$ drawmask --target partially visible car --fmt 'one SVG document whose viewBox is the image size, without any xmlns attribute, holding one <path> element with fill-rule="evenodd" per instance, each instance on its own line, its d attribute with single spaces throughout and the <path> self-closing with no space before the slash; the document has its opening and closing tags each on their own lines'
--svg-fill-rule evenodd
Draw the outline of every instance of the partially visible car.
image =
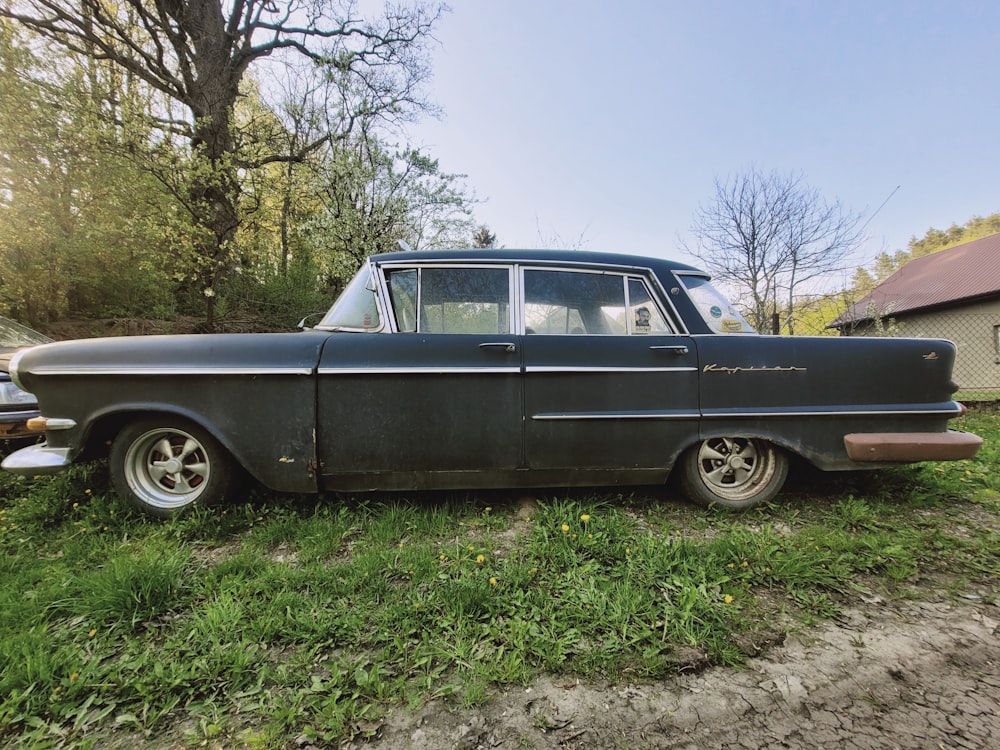
<svg viewBox="0 0 1000 750">
<path fill-rule="evenodd" d="M 28 430 L 26 424 L 28 419 L 39 416 L 37 401 L 34 395 L 21 389 L 11 381 L 9 371 L 10 361 L 15 352 L 27 347 L 52 342 L 49 337 L 7 318 L 0 316 L 0 449 L 9 441 L 24 439 L 36 441 L 39 433 Z"/>
<path fill-rule="evenodd" d="M 594 486 L 664 483 L 672 473 L 683 493 L 697 503 L 740 509 L 771 500 L 783 485 L 792 455 L 825 470 L 871 468 L 915 461 L 961 460 L 975 456 L 983 440 L 947 427 L 965 408 L 954 400 L 955 344 L 941 339 L 758 336 L 701 270 L 661 259 L 607 253 L 496 250 L 414 251 L 372 256 L 316 328 L 296 333 L 145 336 L 54 343 L 19 351 L 10 366 L 15 385 L 38 395 L 42 415 L 31 424 L 46 432 L 46 443 L 21 449 L 3 460 L 4 469 L 27 475 L 57 472 L 84 458 L 108 455 L 111 478 L 120 495 L 150 514 L 166 517 L 194 504 L 226 500 L 243 470 L 272 490 L 293 492 Z"/>
</svg>

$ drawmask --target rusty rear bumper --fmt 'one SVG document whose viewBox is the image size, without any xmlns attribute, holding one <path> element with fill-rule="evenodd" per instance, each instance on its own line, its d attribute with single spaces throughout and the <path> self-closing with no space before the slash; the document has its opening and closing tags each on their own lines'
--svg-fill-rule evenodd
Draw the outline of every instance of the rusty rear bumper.
<svg viewBox="0 0 1000 750">
<path fill-rule="evenodd" d="M 960 460 L 974 457 L 983 443 L 982 438 L 973 434 L 959 431 L 948 431 L 936 433 L 854 433 L 845 435 L 844 442 L 848 455 L 853 461 L 864 462 L 908 463 L 912 462 Z"/>
</svg>

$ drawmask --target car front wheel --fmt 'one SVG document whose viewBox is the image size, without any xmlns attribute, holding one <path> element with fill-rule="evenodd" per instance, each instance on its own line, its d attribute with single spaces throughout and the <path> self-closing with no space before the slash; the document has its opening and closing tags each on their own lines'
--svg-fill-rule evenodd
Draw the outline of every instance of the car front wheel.
<svg viewBox="0 0 1000 750">
<path fill-rule="evenodd" d="M 678 467 L 681 491 L 690 499 L 704 506 L 718 506 L 736 510 L 742 510 L 773 499 L 783 485 L 788 473 L 788 460 L 784 451 L 765 440 L 745 437 L 718 437 L 705 440 L 689 448 L 681 457 Z"/>
<path fill-rule="evenodd" d="M 116 491 L 138 509 L 159 518 L 167 518 L 195 504 L 212 504 L 224 500 L 233 483 L 233 464 L 225 449 L 206 431 L 185 421 L 166 418 L 152 418 L 133 422 L 122 430 L 112 443 L 110 454 L 110 472 Z"/>
</svg>

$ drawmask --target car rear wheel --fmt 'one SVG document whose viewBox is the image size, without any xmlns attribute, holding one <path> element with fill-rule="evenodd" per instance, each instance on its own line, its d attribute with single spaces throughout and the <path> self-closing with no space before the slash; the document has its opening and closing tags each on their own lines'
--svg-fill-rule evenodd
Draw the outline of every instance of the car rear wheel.
<svg viewBox="0 0 1000 750">
<path fill-rule="evenodd" d="M 784 451 L 765 440 L 745 437 L 718 437 L 705 440 L 689 448 L 682 456 L 678 464 L 680 486 L 683 493 L 693 501 L 705 506 L 719 506 L 735 510 L 742 510 L 773 499 L 783 485 L 788 473 L 788 460 Z"/>
<path fill-rule="evenodd" d="M 230 456 L 212 436 L 196 425 L 180 420 L 168 418 L 151 418 L 134 422 L 124 428 L 114 440 L 110 453 L 110 470 L 113 483 L 118 493 L 135 507 L 155 517 L 168 518 L 195 504 L 211 504 L 223 501 L 233 485 L 233 465 Z"/>
</svg>

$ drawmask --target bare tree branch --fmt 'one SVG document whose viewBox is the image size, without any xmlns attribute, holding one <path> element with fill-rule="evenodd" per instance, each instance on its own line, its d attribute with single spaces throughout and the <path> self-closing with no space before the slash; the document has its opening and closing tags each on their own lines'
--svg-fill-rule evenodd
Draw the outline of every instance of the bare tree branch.
<svg viewBox="0 0 1000 750">
<path fill-rule="evenodd" d="M 839 202 L 826 203 L 817 190 L 806 185 L 801 175 L 766 174 L 752 168 L 725 183 L 715 179 L 715 198 L 706 206 L 698 206 L 692 230 L 697 240 L 697 253 L 721 280 L 729 283 L 748 299 L 748 317 L 759 331 L 770 331 L 773 316 L 784 312 L 786 331 L 794 333 L 796 291 L 805 282 L 843 268 L 845 260 L 862 242 L 861 215 L 846 210 Z"/>
</svg>

